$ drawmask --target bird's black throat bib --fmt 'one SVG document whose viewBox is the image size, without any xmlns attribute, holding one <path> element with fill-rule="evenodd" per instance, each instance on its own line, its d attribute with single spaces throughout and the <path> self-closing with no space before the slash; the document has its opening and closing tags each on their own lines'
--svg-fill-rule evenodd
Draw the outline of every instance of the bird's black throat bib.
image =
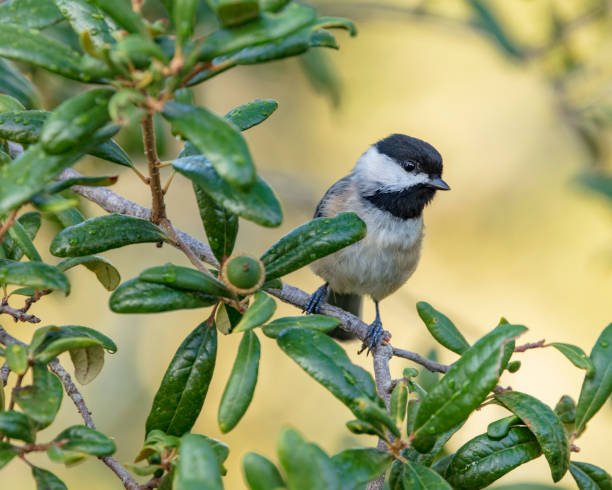
<svg viewBox="0 0 612 490">
<path fill-rule="evenodd" d="M 394 216 L 404 220 L 417 218 L 421 215 L 424 208 L 434 197 L 436 190 L 424 184 L 420 184 L 403 190 L 386 192 L 384 191 L 376 191 L 375 193 L 366 195 L 362 193 L 362 197 L 380 210 L 388 212 Z"/>
</svg>

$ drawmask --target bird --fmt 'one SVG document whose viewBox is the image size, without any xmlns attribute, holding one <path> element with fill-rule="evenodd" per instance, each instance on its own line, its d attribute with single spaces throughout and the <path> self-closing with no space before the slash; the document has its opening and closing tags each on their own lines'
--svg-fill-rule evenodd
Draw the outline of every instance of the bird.
<svg viewBox="0 0 612 490">
<path fill-rule="evenodd" d="M 390 334 L 383 330 L 379 307 L 379 302 L 394 292 L 406 282 L 415 271 L 419 261 L 424 233 L 423 210 L 432 200 L 438 190 L 447 191 L 451 187 L 442 179 L 443 163 L 442 156 L 432 145 L 420 139 L 395 132 L 371 145 L 360 157 L 351 172 L 330 187 L 316 207 L 314 218 L 332 217 L 342 212 L 354 212 L 365 222 L 367 230 L 364 238 L 332 254 L 314 261 L 311 265 L 312 271 L 326 282 L 310 296 L 303 310 L 307 314 L 317 313 L 322 303 L 327 301 L 360 316 L 361 297 L 368 294 L 375 303 L 375 320 L 370 324 L 359 353 L 368 348 L 368 354 L 379 344 L 388 342 Z"/>
</svg>

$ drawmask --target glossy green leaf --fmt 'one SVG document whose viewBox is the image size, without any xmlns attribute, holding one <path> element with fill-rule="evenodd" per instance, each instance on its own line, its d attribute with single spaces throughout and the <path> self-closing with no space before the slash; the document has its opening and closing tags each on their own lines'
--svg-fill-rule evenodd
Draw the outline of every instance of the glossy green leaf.
<svg viewBox="0 0 612 490">
<path fill-rule="evenodd" d="M 118 176 L 109 176 L 89 177 L 83 176 L 81 177 L 69 178 L 50 184 L 45 191 L 50 194 L 58 193 L 70 188 L 71 187 L 77 185 L 82 186 L 93 187 L 108 186 L 113 185 L 118 181 Z"/>
<path fill-rule="evenodd" d="M 422 453 L 411 447 L 406 449 L 403 453 L 406 458 L 429 467 L 440 454 L 444 448 L 445 445 L 456 432 L 463 426 L 464 422 L 463 421 L 450 429 L 435 437 L 435 442 L 429 451 Z"/>
<path fill-rule="evenodd" d="M 250 490 L 268 490 L 272 488 L 283 488 L 286 486 L 275 464 L 268 459 L 256 453 L 250 452 L 243 457 L 243 469 L 244 475 Z"/>
<path fill-rule="evenodd" d="M 330 458 L 315 444 L 306 442 L 294 429 L 285 429 L 280 432 L 277 445 L 279 459 L 285 472 L 287 480 L 287 486 L 293 490 L 308 490 L 317 489 L 336 490 L 340 489 L 340 479 Z"/>
<path fill-rule="evenodd" d="M 227 335 L 231 333 L 242 317 L 241 313 L 232 307 L 223 303 L 219 303 L 216 314 L 215 319 L 216 327 L 222 334 Z"/>
<path fill-rule="evenodd" d="M 61 382 L 56 375 L 48 371 L 46 365 L 35 363 L 33 367 L 33 384 L 19 389 L 15 394 L 15 401 L 23 411 L 27 415 L 36 422 L 37 429 L 39 430 L 48 426 L 53 422 L 61 404 L 63 393 L 63 387 Z"/>
<path fill-rule="evenodd" d="M 400 380 L 395 386 L 392 392 L 390 400 L 390 411 L 391 415 L 397 426 L 401 425 L 406 415 L 407 404 L 408 400 L 408 388 L 406 383 L 404 380 Z"/>
<path fill-rule="evenodd" d="M 11 444 L 4 441 L 0 441 L 0 470 L 5 466 L 19 453 L 19 449 Z"/>
<path fill-rule="evenodd" d="M 136 243 L 144 243 L 161 242 L 168 239 L 164 231 L 157 226 L 144 219 L 118 214 L 110 214 L 89 219 L 81 223 L 64 229 L 51 241 L 50 250 L 53 255 L 60 257 L 77 257 L 96 253 Z"/>
<path fill-rule="evenodd" d="M 11 410 L 0 412 L 0 434 L 12 439 L 16 439 L 24 441 L 28 443 L 34 443 L 36 435 L 35 431 L 34 422 L 28 416 L 23 413 Z"/>
<path fill-rule="evenodd" d="M 57 477 L 49 471 L 41 468 L 35 467 L 31 467 L 32 475 L 35 481 L 37 486 L 37 490 L 68 490 L 65 484 Z"/>
<path fill-rule="evenodd" d="M 30 241 L 34 239 L 41 225 L 41 214 L 37 212 L 29 212 L 23 214 L 17 218 L 17 222 L 23 227 Z M 5 235 L 3 243 L 4 249 L 6 254 L 6 258 L 13 260 L 20 260 L 23 255 L 23 252 L 10 236 Z"/>
<path fill-rule="evenodd" d="M 494 440 L 483 434 L 472 439 L 462 446 L 455 455 L 446 473 L 446 477 L 453 487 L 457 489 L 479 489 L 487 486 L 502 476 L 524 463 L 536 458 L 542 453 L 535 436 L 526 428 L 520 427 L 513 427 L 503 439 Z"/>
<path fill-rule="evenodd" d="M 68 333 L 56 337 L 44 344 L 36 355 L 35 360 L 41 363 L 47 363 L 51 361 L 61 353 L 74 349 L 80 349 L 95 346 L 102 346 L 101 342 L 97 339 L 87 336 L 74 336 Z"/>
<path fill-rule="evenodd" d="M 26 230 L 19 221 L 15 221 L 13 225 L 9 228 L 8 233 L 10 237 L 16 245 L 26 256 L 29 260 L 41 262 L 42 259 L 31 240 Z"/>
<path fill-rule="evenodd" d="M 345 247 L 362 239 L 366 233 L 366 224 L 354 213 L 340 213 L 332 218 L 316 218 L 294 229 L 270 247 L 261 257 L 262 261 L 266 268 L 266 279 L 268 280 L 286 275 L 320 258 L 331 254 Z"/>
<path fill-rule="evenodd" d="M 190 141 L 213 166 L 220 177 L 229 183 L 243 190 L 249 189 L 255 184 L 256 174 L 248 148 L 238 128 L 221 117 L 203 108 L 180 104 L 173 102 L 167 102 L 161 114 L 171 123 L 173 132 Z"/>
<path fill-rule="evenodd" d="M 433 470 L 416 462 L 408 460 L 404 463 L 397 460 L 394 464 L 390 476 L 389 482 L 391 490 L 451 490 L 451 486 L 437 473 Z"/>
<path fill-rule="evenodd" d="M 388 452 L 372 448 L 362 448 L 358 449 L 351 449 L 345 450 L 337 454 L 332 457 L 332 462 L 341 480 L 340 487 L 343 490 L 359 490 L 370 481 L 375 479 L 386 471 L 391 465 L 394 459 L 392 455 Z"/>
<path fill-rule="evenodd" d="M 273 191 L 261 177 L 257 177 L 254 185 L 249 190 L 242 190 L 233 186 L 220 177 L 210 162 L 203 156 L 190 156 L 175 160 L 171 163 L 175 169 L 198 185 L 214 200 L 220 205 L 235 214 L 264 226 L 274 227 L 279 225 L 282 220 L 282 214 L 279 202 Z"/>
<path fill-rule="evenodd" d="M 441 458 L 431 465 L 431 469 L 432 469 L 442 476 L 442 477 L 446 479 L 446 474 L 449 467 L 455 455 L 454 453 L 445 456 Z M 527 490 L 526 488 L 522 490 Z"/>
<path fill-rule="evenodd" d="M 337 327 L 340 323 L 340 319 L 325 315 L 313 314 L 307 316 L 285 317 L 274 320 L 263 327 L 263 333 L 270 338 L 276 338 L 283 331 L 289 328 L 294 328 L 296 327 L 309 330 L 313 330 L 325 333 L 330 331 Z"/>
<path fill-rule="evenodd" d="M 12 24 L 31 29 L 40 29 L 56 23 L 60 21 L 62 17 L 53 0 L 10 0 L 0 4 L 0 24 Z"/>
<path fill-rule="evenodd" d="M 440 344 L 452 351 L 460 355 L 470 347 L 469 344 L 449 318 L 434 308 L 428 303 L 422 301 L 417 303 L 417 312 L 431 334 Z"/>
<path fill-rule="evenodd" d="M 182 309 L 191 309 L 211 306 L 217 301 L 215 297 L 195 291 L 180 290 L 168 286 L 142 281 L 138 279 L 131 279 L 120 285 L 112 294 L 109 302 L 111 310 L 117 313 L 152 313 Z"/>
<path fill-rule="evenodd" d="M 95 274 L 99 281 L 108 291 L 112 291 L 120 284 L 121 278 L 119 272 L 109 261 L 102 257 L 96 256 L 83 256 L 79 257 L 72 257 L 61 261 L 56 267 L 62 271 L 65 271 L 79 265 L 82 265 Z"/>
<path fill-rule="evenodd" d="M 31 109 L 39 106 L 41 98 L 37 89 L 30 80 L 23 75 L 12 63 L 4 59 L 0 59 L 0 91 L 10 95 L 19 100 L 26 108 Z"/>
<path fill-rule="evenodd" d="M 604 470 L 594 465 L 588 463 L 572 461 L 570 464 L 570 471 L 580 490 L 612 490 L 612 477 Z"/>
<path fill-rule="evenodd" d="M 352 420 L 345 423 L 349 431 L 355 434 L 359 434 L 378 435 L 382 437 L 386 437 L 383 431 L 378 427 L 365 421 L 361 420 Z"/>
<path fill-rule="evenodd" d="M 110 54 L 111 60 L 118 66 L 122 65 L 127 69 L 132 66 L 138 69 L 147 69 L 155 59 L 167 65 L 168 60 L 164 52 L 159 45 L 152 41 L 137 34 L 131 34 L 121 39 L 113 48 Z M 125 102 L 126 98 L 119 101 L 118 99 L 116 103 Z M 115 121 L 123 119 L 112 116 Z M 143 114 L 140 110 L 138 113 Z"/>
<path fill-rule="evenodd" d="M 261 325 L 270 319 L 276 310 L 276 303 L 274 299 L 261 291 L 257 291 L 254 296 L 254 300 L 247 310 L 243 315 L 241 319 L 232 332 L 238 332 L 247 331 Z"/>
<path fill-rule="evenodd" d="M 197 14 L 198 0 L 173 0 L 172 5 L 172 16 L 177 36 L 177 42 L 182 45 L 191 35 L 195 26 L 197 18 Z"/>
<path fill-rule="evenodd" d="M 523 393 L 511 391 L 495 395 L 495 398 L 522 420 L 526 424 L 536 437 L 549 464 L 554 482 L 558 481 L 564 476 L 568 469 L 570 456 L 569 445 L 562 423 L 552 409 L 533 396 Z"/>
<path fill-rule="evenodd" d="M 83 155 L 78 150 L 58 155 L 48 155 L 38 143 L 31 146 L 17 158 L 7 165 L 0 167 L 0 213 L 7 213 L 11 210 L 23 204 L 46 187 L 61 171 L 75 163 Z"/>
<path fill-rule="evenodd" d="M 161 430 L 170 435 L 181 435 L 189 431 L 195 422 L 202 408 L 214 370 L 217 347 L 217 335 L 215 326 L 209 327 L 204 321 L 194 329 L 182 343 L 175 354 L 166 372 L 154 399 L 152 407 L 146 423 L 146 432 L 156 429 Z"/>
<path fill-rule="evenodd" d="M 17 111 L 23 111 L 26 109 L 21 102 L 15 98 L 11 96 L 6 94 L 0 93 L 0 112 Z M 0 10 L 4 5 L 6 4 L 0 4 Z"/>
<path fill-rule="evenodd" d="M 501 361 L 505 344 L 527 330 L 523 325 L 500 325 L 480 339 L 462 355 L 460 359 L 452 365 L 443 378 L 429 391 L 420 404 L 415 423 L 415 437 L 412 445 L 421 452 L 427 452 L 433 444 L 433 436 L 449 429 L 469 417 L 470 413 L 478 407 L 494 387 L 504 367 Z"/>
<path fill-rule="evenodd" d="M 234 364 L 219 405 L 218 414 L 218 421 L 220 430 L 225 433 L 233 429 L 244 415 L 252 399 L 258 376 L 260 353 L 260 343 L 255 333 L 247 330 L 243 335 Z"/>
<path fill-rule="evenodd" d="M 420 399 L 413 399 L 408 399 L 406 414 L 406 433 L 409 437 L 414 431 L 414 427 L 416 418 L 420 402 Z"/>
<path fill-rule="evenodd" d="M 555 348 L 560 352 L 578 368 L 587 370 L 587 376 L 594 374 L 595 369 L 590 359 L 580 347 L 571 344 L 555 342 L 547 344 Z"/>
<path fill-rule="evenodd" d="M 585 377 L 576 409 L 576 431 L 579 435 L 586 427 L 587 423 L 603 405 L 612 392 L 612 322 L 604 330 L 595 344 L 591 352 L 590 358 L 595 368 L 595 374 L 591 376 L 587 374 Z"/>
<path fill-rule="evenodd" d="M 77 349 L 70 349 L 69 353 L 74 369 L 75 378 L 80 384 L 84 385 L 89 383 L 94 380 L 101 371 L 104 364 L 104 347 L 96 345 Z"/>
<path fill-rule="evenodd" d="M 7 260 L 0 260 L 0 283 L 11 284 L 33 287 L 39 289 L 57 289 L 62 291 L 67 295 L 70 291 L 70 285 L 65 275 L 55 267 L 41 262 L 19 262 Z"/>
<path fill-rule="evenodd" d="M 86 32 L 94 46 L 103 46 L 106 44 L 113 44 L 115 41 L 111 34 L 111 30 L 108 24 L 105 20 L 100 10 L 93 4 L 85 0 L 55 0 L 55 3 L 61 13 L 68 22 L 74 31 L 79 36 Z"/>
<path fill-rule="evenodd" d="M 257 0 L 207 0 L 210 7 L 215 13 L 222 27 L 235 27 L 257 18 L 259 13 L 259 4 Z"/>
<path fill-rule="evenodd" d="M 108 102 L 115 92 L 112 88 L 98 88 L 79 94 L 68 99 L 61 104 L 47 117 L 40 134 L 40 141 L 45 151 L 52 154 L 62 153 L 69 149 L 82 146 L 89 136 L 109 122 Z"/>
<path fill-rule="evenodd" d="M 27 348 L 23 345 L 15 343 L 7 345 L 4 352 L 4 356 L 9 369 L 17 375 L 22 375 L 28 370 L 28 357 Z"/>
<path fill-rule="evenodd" d="M 233 109 L 223 117 L 232 123 L 242 131 L 244 131 L 265 121 L 278 107 L 278 102 L 271 99 L 257 99 L 253 101 L 246 103 Z"/>
<path fill-rule="evenodd" d="M 67 78 L 92 83 L 100 82 L 112 74 L 104 62 L 88 56 L 80 54 L 61 42 L 24 27 L 4 23 L 0 32 L 0 56 L 33 65 L 58 74 Z"/>
<path fill-rule="evenodd" d="M 110 353 L 114 353 L 118 350 L 116 344 L 107 336 L 97 330 L 82 326 L 72 325 L 58 327 L 56 326 L 50 326 L 39 328 L 35 333 L 30 344 L 30 353 L 39 353 L 57 339 L 63 338 L 86 337 L 97 341 L 101 345 Z"/>
<path fill-rule="evenodd" d="M 223 485 L 219 468 L 214 452 L 206 438 L 197 434 L 187 434 L 181 438 L 178 454 L 178 461 L 173 481 L 173 490 L 223 490 Z"/>
<path fill-rule="evenodd" d="M 93 429 L 83 425 L 76 425 L 67 428 L 58 434 L 54 440 L 57 441 L 68 440 L 62 445 L 62 449 L 68 451 L 78 451 L 97 456 L 108 456 L 114 453 L 116 449 L 115 443 L 105 435 Z"/>
<path fill-rule="evenodd" d="M 89 149 L 88 153 L 93 156 L 105 160 L 127 167 L 133 168 L 135 166 L 128 155 L 117 143 L 112 140 L 108 140 L 98 144 L 95 146 Z"/>
<path fill-rule="evenodd" d="M 238 216 L 229 211 L 218 204 L 199 186 L 194 183 L 193 186 L 199 210 L 200 215 L 211 249 L 220 263 L 232 253 L 238 231 Z"/>
<path fill-rule="evenodd" d="M 507 417 L 502 418 L 490 423 L 487 428 L 487 436 L 491 439 L 500 439 L 506 437 L 511 427 L 515 425 L 522 425 L 521 419 L 517 415 L 512 415 Z"/>
<path fill-rule="evenodd" d="M 212 276 L 195 269 L 175 265 L 169 263 L 162 266 L 151 267 L 141 272 L 139 276 L 140 280 L 153 283 L 166 285 L 175 288 L 201 292 L 212 296 L 233 297 L 233 294 L 226 288 L 224 284 Z"/>
<path fill-rule="evenodd" d="M 138 33 L 143 35 L 147 34 L 146 26 L 142 16 L 135 12 L 132 8 L 131 2 L 128 0 L 90 0 L 94 3 L 107 15 L 120 26 L 130 33 Z"/>
<path fill-rule="evenodd" d="M 574 401 L 571 397 L 567 395 L 563 395 L 560 399 L 556 406 L 554 410 L 557 415 L 563 424 L 574 424 L 576 419 L 576 405 Z"/>
</svg>

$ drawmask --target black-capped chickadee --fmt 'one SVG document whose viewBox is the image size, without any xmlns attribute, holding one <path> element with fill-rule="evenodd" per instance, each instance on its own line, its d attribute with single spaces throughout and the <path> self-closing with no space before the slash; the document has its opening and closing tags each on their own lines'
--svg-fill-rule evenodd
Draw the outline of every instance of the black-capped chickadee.
<svg viewBox="0 0 612 490">
<path fill-rule="evenodd" d="M 341 212 L 353 211 L 367 224 L 367 233 L 363 239 L 335 253 L 314 262 L 311 267 L 314 272 L 326 281 L 311 297 L 304 310 L 308 314 L 317 312 L 322 302 L 327 298 L 338 306 L 347 306 L 352 313 L 359 314 L 361 294 L 371 296 L 376 306 L 376 318 L 370 326 L 360 352 L 367 348 L 368 352 L 379 343 L 388 341 L 388 334 L 383 330 L 379 312 L 379 302 L 402 286 L 414 272 L 419 260 L 424 231 L 422 211 L 433 198 L 437 190 L 450 190 L 449 185 L 441 178 L 443 167 L 441 154 L 432 146 L 421 140 L 401 134 L 394 134 L 372 145 L 359 159 L 351 173 L 334 184 L 326 193 L 316 208 L 315 217 L 332 217 Z"/>
</svg>

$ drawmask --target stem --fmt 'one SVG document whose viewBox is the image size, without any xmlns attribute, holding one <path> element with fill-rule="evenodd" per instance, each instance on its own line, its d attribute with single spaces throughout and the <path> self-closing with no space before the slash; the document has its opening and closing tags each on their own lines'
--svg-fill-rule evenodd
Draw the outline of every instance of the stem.
<svg viewBox="0 0 612 490">
<path fill-rule="evenodd" d="M 8 411 L 13 410 L 15 403 L 15 391 L 19 389 L 21 386 L 25 373 L 19 375 L 13 388 L 11 395 L 11 399 L 8 407 Z"/>
<path fill-rule="evenodd" d="M 159 224 L 165 229 L 169 236 L 173 241 L 175 246 L 184 253 L 194 266 L 199 270 L 212 277 L 214 277 L 207 268 L 200 260 L 190 247 L 185 244 L 181 239 L 177 232 L 172 225 L 170 221 L 165 217 Z"/>
<path fill-rule="evenodd" d="M 0 304 L 0 314 L 5 313 L 13 317 L 16 322 L 20 321 L 34 323 L 39 323 L 40 319 L 34 315 L 28 314 L 21 310 L 15 309 L 8 305 L 8 302 L 2 301 Z"/>
<path fill-rule="evenodd" d="M 2 242 L 4 236 L 8 230 L 13 224 L 15 220 L 19 208 L 16 208 L 10 213 L 7 219 L 0 227 L 0 242 Z"/>
<path fill-rule="evenodd" d="M 142 121 L 143 141 L 145 153 L 148 162 L 150 182 L 150 186 L 152 195 L 152 207 L 150 217 L 150 221 L 158 225 L 166 216 L 163 190 L 161 184 L 159 168 L 160 163 L 156 148 L 156 141 L 152 114 L 148 114 Z"/>
</svg>

